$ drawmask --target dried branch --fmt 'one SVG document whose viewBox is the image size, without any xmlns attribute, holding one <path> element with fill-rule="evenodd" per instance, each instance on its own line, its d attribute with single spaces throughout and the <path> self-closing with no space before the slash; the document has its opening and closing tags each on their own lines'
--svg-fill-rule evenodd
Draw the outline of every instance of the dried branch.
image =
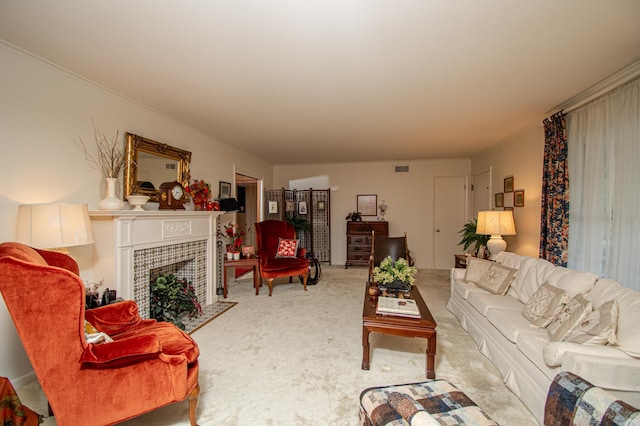
<svg viewBox="0 0 640 426">
<path fill-rule="evenodd" d="M 83 152 L 85 158 L 91 167 L 99 171 L 105 178 L 118 178 L 125 164 L 125 153 L 124 144 L 118 143 L 119 131 L 116 131 L 115 137 L 109 142 L 106 136 L 95 127 L 95 124 L 92 119 L 94 134 L 97 150 L 97 156 L 92 155 L 89 151 L 84 141 L 79 136 L 79 141 L 73 141 Z"/>
</svg>

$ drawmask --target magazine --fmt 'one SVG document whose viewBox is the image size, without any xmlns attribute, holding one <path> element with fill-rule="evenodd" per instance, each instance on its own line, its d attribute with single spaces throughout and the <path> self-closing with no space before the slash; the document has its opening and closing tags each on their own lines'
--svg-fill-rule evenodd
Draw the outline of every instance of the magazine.
<svg viewBox="0 0 640 426">
<path fill-rule="evenodd" d="M 415 300 L 381 296 L 378 298 L 378 302 L 376 312 L 377 314 L 394 315 L 416 318 L 420 318 L 420 313 Z"/>
</svg>

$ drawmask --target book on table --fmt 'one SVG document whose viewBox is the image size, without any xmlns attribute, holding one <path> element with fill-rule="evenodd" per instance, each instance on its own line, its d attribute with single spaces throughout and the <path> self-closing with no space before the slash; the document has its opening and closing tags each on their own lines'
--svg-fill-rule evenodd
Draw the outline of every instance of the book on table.
<svg viewBox="0 0 640 426">
<path fill-rule="evenodd" d="M 379 296 L 376 311 L 377 314 L 402 316 L 414 318 L 420 318 L 420 313 L 415 300 L 392 297 Z"/>
</svg>

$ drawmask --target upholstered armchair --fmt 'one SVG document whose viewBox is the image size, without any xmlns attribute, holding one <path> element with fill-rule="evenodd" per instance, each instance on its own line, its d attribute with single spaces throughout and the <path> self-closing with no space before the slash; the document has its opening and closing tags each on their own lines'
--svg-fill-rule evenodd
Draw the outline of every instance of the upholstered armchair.
<svg viewBox="0 0 640 426">
<path fill-rule="evenodd" d="M 372 282 L 373 268 L 379 265 L 385 257 L 390 256 L 394 261 L 400 258 L 405 258 L 412 267 L 414 262 L 408 247 L 407 236 L 406 231 L 402 237 L 392 237 L 375 235 L 375 231 L 372 231 L 372 246 L 368 264 L 368 279 Z"/>
<path fill-rule="evenodd" d="M 72 258 L 63 254 L 35 249 L 18 243 L 2 243 L 0 247 L 0 290 L 23 345 L 56 419 L 57 425 L 105 425 L 120 422 L 174 402 L 189 399 L 190 423 L 195 426 L 198 394 L 198 346 L 188 335 L 171 324 L 141 319 L 135 301 L 125 301 L 86 311 L 84 285 L 78 275 L 78 266 Z M 108 343 L 87 343 L 85 332 L 96 332 L 93 328 L 110 336 L 113 341 Z M 85 319 L 94 327 L 86 326 Z"/>
<path fill-rule="evenodd" d="M 269 285 L 269 296 L 272 296 L 273 280 L 277 278 L 288 277 L 290 283 L 293 276 L 300 276 L 305 292 L 307 288 L 307 282 L 309 271 L 309 261 L 305 258 L 306 250 L 298 247 L 294 227 L 286 221 L 267 220 L 256 223 L 256 236 L 257 254 L 259 261 L 260 282 L 264 277 Z"/>
</svg>

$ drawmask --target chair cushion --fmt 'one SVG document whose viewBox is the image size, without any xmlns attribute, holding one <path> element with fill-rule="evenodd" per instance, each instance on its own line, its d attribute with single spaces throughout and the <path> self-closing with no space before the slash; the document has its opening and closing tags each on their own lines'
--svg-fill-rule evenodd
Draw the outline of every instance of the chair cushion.
<svg viewBox="0 0 640 426">
<path fill-rule="evenodd" d="M 277 258 L 264 263 L 261 266 L 261 271 L 266 272 L 272 272 L 293 270 L 301 268 L 308 268 L 308 260 L 304 258 Z"/>
<path fill-rule="evenodd" d="M 298 244 L 299 246 L 299 240 L 295 239 L 279 238 L 278 245 L 276 252 L 276 258 L 295 258 L 297 254 Z"/>
</svg>

